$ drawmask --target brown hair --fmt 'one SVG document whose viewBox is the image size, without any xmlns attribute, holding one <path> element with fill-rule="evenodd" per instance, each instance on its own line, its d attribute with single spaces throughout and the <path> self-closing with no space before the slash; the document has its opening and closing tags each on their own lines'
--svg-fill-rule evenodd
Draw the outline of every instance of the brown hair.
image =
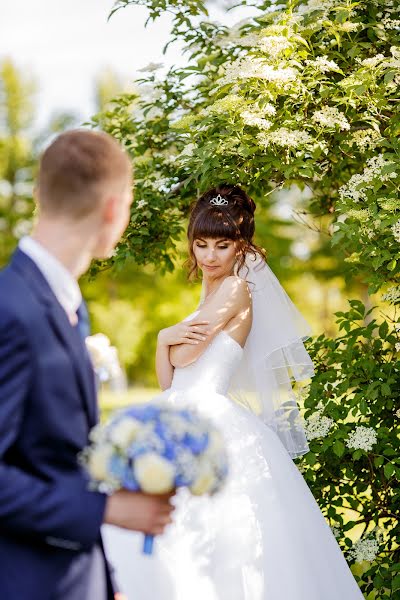
<svg viewBox="0 0 400 600">
<path fill-rule="evenodd" d="M 227 184 L 223 184 L 207 190 L 192 206 L 187 234 L 189 245 L 189 279 L 198 276 L 198 266 L 193 250 L 194 240 L 198 238 L 222 238 L 237 241 L 238 258 L 237 265 L 238 270 L 245 265 L 245 255 L 249 252 L 254 255 L 259 254 L 265 259 L 265 251 L 253 242 L 255 227 L 254 213 L 256 209 L 256 205 L 252 198 L 239 186 Z M 210 201 L 218 197 L 223 199 L 214 203 Z"/>
<path fill-rule="evenodd" d="M 44 211 L 52 215 L 68 215 L 78 219 L 87 216 L 97 207 L 104 188 L 104 184 L 110 182 L 129 181 L 131 165 L 128 157 L 116 140 L 106 133 L 79 129 L 68 131 L 58 136 L 45 151 L 41 158 L 38 179 L 38 186 L 39 204 Z"/>
</svg>

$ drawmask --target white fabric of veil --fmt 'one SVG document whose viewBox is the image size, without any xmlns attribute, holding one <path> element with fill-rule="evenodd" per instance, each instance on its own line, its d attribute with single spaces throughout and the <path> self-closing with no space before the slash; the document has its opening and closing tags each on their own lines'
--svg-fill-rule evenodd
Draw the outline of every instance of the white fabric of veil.
<svg viewBox="0 0 400 600">
<path fill-rule="evenodd" d="M 314 365 L 303 343 L 312 333 L 309 325 L 295 306 L 264 259 L 259 255 L 254 256 L 248 252 L 245 264 L 237 275 L 248 282 L 252 297 L 253 319 L 252 326 L 244 348 L 242 360 L 230 384 L 229 397 L 250 409 L 263 420 L 266 425 L 274 430 L 292 458 L 305 454 L 309 449 L 295 394 L 292 389 L 292 381 L 301 381 L 314 376 Z"/>
</svg>

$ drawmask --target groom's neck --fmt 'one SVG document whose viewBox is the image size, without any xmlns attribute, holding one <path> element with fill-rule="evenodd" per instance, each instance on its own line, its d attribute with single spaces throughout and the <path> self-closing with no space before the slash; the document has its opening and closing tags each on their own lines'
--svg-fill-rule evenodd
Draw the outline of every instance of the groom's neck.
<svg viewBox="0 0 400 600">
<path fill-rule="evenodd" d="M 69 220 L 65 220 L 59 219 L 55 220 L 41 217 L 37 222 L 32 234 L 32 238 L 40 244 L 64 266 L 72 275 L 77 280 L 88 268 L 93 257 L 92 250 L 94 242 L 92 228 L 89 223 L 81 222 L 74 223 Z"/>
</svg>

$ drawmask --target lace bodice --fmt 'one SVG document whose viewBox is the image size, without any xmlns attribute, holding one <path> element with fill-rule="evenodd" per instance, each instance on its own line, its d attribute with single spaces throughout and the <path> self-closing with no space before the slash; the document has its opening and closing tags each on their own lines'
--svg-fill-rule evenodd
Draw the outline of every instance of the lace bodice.
<svg viewBox="0 0 400 600">
<path fill-rule="evenodd" d="M 222 330 L 214 339 L 201 356 L 193 363 L 183 368 L 176 368 L 173 377 L 171 388 L 177 390 L 185 390 L 205 387 L 209 390 L 225 395 L 228 389 L 231 378 L 242 357 L 243 350 L 238 342 L 237 342 L 228 334 Z"/>
</svg>

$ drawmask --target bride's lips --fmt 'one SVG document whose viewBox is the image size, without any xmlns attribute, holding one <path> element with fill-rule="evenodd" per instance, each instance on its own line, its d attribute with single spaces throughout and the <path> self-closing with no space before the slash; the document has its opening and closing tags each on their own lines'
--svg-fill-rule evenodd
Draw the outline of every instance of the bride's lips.
<svg viewBox="0 0 400 600">
<path fill-rule="evenodd" d="M 202 265 L 203 269 L 211 270 L 211 271 L 216 269 L 219 268 L 218 265 L 211 266 L 207 265 L 203 265 L 205 264 Z"/>
</svg>

